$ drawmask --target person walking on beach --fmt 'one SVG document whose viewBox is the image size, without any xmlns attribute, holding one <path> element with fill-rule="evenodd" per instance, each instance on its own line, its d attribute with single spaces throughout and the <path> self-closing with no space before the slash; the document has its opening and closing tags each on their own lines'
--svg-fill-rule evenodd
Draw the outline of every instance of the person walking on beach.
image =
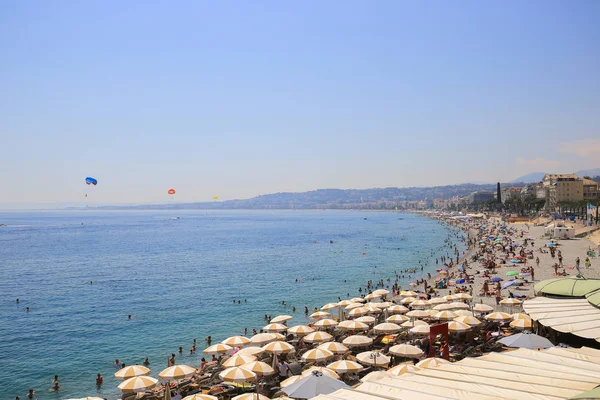
<svg viewBox="0 0 600 400">
<path fill-rule="evenodd" d="M 579 272 L 580 263 L 580 259 L 578 256 L 575 261 L 576 265 L 576 268 Z"/>
<path fill-rule="evenodd" d="M 500 289 L 496 289 L 495 293 L 496 305 L 499 305 L 502 298 Z"/>
<path fill-rule="evenodd" d="M 589 257 L 586 257 L 585 262 L 586 269 L 587 267 L 588 269 L 591 267 L 591 263 Z"/>
</svg>

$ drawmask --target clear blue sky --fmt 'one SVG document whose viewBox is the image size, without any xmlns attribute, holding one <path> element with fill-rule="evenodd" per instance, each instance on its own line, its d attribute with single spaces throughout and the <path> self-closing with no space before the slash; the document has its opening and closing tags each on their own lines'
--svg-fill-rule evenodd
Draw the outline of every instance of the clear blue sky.
<svg viewBox="0 0 600 400">
<path fill-rule="evenodd" d="M 216 1 L 10 1 L 0 2 L 0 204 L 83 202 L 85 176 L 94 176 L 101 182 L 90 193 L 90 203 L 165 202 L 169 187 L 177 189 L 176 201 L 206 201 L 218 194 L 222 199 L 241 198 L 278 191 L 301 191 L 322 188 L 357 188 L 448 184 L 469 181 L 509 180 L 531 171 L 569 171 L 600 166 L 600 1 L 388 1 Z"/>
</svg>

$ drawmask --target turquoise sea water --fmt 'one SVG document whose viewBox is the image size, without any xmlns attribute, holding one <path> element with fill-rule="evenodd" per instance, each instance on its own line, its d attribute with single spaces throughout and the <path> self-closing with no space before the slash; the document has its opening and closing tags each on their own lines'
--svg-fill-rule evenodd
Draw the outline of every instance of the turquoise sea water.
<svg viewBox="0 0 600 400">
<path fill-rule="evenodd" d="M 29 388 L 35 388 L 39 399 L 60 399 L 98 395 L 109 398 L 117 398 L 114 362 L 115 357 L 131 366 L 149 357 L 154 377 L 166 366 L 166 359 L 172 353 L 177 353 L 177 362 L 198 366 L 206 335 L 212 335 L 214 343 L 232 335 L 265 326 L 264 315 L 293 314 L 291 325 L 305 322 L 304 306 L 311 308 L 343 298 L 358 296 L 358 287 L 370 279 L 377 280 L 392 277 L 396 271 L 416 266 L 433 254 L 449 254 L 443 242 L 452 235 L 450 228 L 418 215 L 390 213 L 330 211 L 238 211 L 222 212 L 182 211 L 49 211 L 45 212 L 0 212 L 0 246 L 0 399 L 23 398 Z M 54 374 L 59 374 L 62 388 L 59 392 L 48 392 Z M 106 381 L 99 392 L 94 383 L 99 371 Z M 188 356 L 194 338 L 198 339 L 198 355 Z M 180 345 L 184 348 L 183 356 L 176 352 Z M 434 261 L 425 271 L 434 270 Z M 403 281 L 405 289 L 410 278 Z"/>
</svg>

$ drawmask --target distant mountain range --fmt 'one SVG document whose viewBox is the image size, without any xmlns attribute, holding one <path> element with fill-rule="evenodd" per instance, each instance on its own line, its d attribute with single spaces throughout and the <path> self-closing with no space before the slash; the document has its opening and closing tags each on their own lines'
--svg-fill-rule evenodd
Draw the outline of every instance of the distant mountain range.
<svg viewBox="0 0 600 400">
<path fill-rule="evenodd" d="M 511 183 L 520 183 L 518 182 L 527 183 L 532 183 L 541 181 L 546 173 L 544 172 L 534 172 L 529 174 L 522 176 L 510 182 Z M 577 176 L 581 177 L 586 176 L 594 177 L 596 176 L 600 176 L 600 168 L 596 168 L 594 169 L 582 170 L 574 172 Z"/>
</svg>

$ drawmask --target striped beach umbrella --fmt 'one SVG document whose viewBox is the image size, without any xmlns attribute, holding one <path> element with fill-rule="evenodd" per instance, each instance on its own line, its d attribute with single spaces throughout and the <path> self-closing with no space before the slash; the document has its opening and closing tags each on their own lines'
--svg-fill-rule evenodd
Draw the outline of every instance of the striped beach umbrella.
<svg viewBox="0 0 600 400">
<path fill-rule="evenodd" d="M 287 321 L 293 319 L 293 316 L 289 315 L 279 315 L 269 321 L 271 323 L 282 323 Z"/>
<path fill-rule="evenodd" d="M 482 313 L 486 313 L 490 312 L 494 310 L 494 308 L 490 306 L 485 304 L 479 303 L 480 304 L 476 304 L 473 308 L 473 311 Z"/>
<path fill-rule="evenodd" d="M 219 400 L 217 397 L 205 394 L 201 394 L 197 393 L 199 394 L 195 394 L 188 396 L 187 396 L 181 400 Z"/>
<path fill-rule="evenodd" d="M 527 319 L 531 320 L 531 316 L 527 314 L 521 313 L 513 313 L 515 314 L 511 314 L 511 316 L 513 320 L 522 319 Z"/>
<path fill-rule="evenodd" d="M 321 311 L 326 311 L 331 309 L 338 308 L 339 306 L 339 304 L 337 303 L 328 303 L 321 307 Z"/>
<path fill-rule="evenodd" d="M 409 305 L 413 302 L 417 300 L 416 298 L 412 297 L 404 297 L 400 302 L 400 304 L 405 305 Z"/>
<path fill-rule="evenodd" d="M 285 354 L 290 352 L 295 351 L 295 350 L 294 346 L 286 342 L 281 341 L 277 341 L 269 343 L 261 348 L 267 353 L 274 354 Z"/>
<path fill-rule="evenodd" d="M 453 296 L 455 300 L 471 300 L 472 298 L 472 296 L 466 293 L 458 293 L 454 295 Z"/>
<path fill-rule="evenodd" d="M 122 392 L 125 393 L 138 393 L 143 392 L 154 387 L 158 382 L 158 380 L 154 378 L 146 376 L 138 376 L 127 379 L 116 387 Z"/>
<path fill-rule="evenodd" d="M 257 375 L 253 372 L 249 370 L 242 367 L 230 367 L 219 373 L 219 377 L 226 382 L 237 382 L 235 383 L 248 382 L 253 381 L 257 379 Z"/>
<path fill-rule="evenodd" d="M 305 377 L 306 376 L 310 375 L 315 371 L 334 379 L 340 379 L 339 375 L 333 370 L 329 368 L 325 367 L 317 367 L 313 366 L 302 372 L 301 376 Z"/>
<path fill-rule="evenodd" d="M 288 327 L 282 324 L 276 323 L 272 323 L 263 327 L 262 330 L 264 332 L 282 332 L 287 331 Z"/>
<path fill-rule="evenodd" d="M 427 322 L 422 321 L 417 319 L 418 320 L 410 320 L 405 322 L 401 324 L 401 327 L 406 328 L 412 328 L 416 326 L 423 325 L 428 325 Z"/>
<path fill-rule="evenodd" d="M 253 361 L 243 365 L 243 368 L 251 371 L 255 373 L 256 375 L 261 376 L 267 376 L 275 374 L 275 370 L 270 366 L 264 362 L 260 361 Z"/>
<path fill-rule="evenodd" d="M 365 315 L 369 313 L 369 309 L 365 307 L 357 307 L 359 308 L 355 308 L 349 311 L 348 316 L 354 318 L 359 317 Z"/>
<path fill-rule="evenodd" d="M 461 323 L 466 324 L 470 326 L 477 326 L 481 324 L 481 321 L 474 317 L 470 316 L 460 316 L 454 319 L 454 321 L 461 322 Z"/>
<path fill-rule="evenodd" d="M 210 346 L 203 351 L 203 353 L 208 354 L 224 354 L 234 349 L 231 346 L 221 343 Z"/>
<path fill-rule="evenodd" d="M 309 362 L 320 362 L 325 361 L 335 356 L 333 353 L 327 350 L 323 350 L 316 348 L 306 351 L 301 357 L 304 361 Z"/>
<path fill-rule="evenodd" d="M 471 326 L 461 322 L 455 321 L 450 321 L 448 324 L 448 331 L 457 333 L 469 331 L 471 328 Z"/>
<path fill-rule="evenodd" d="M 292 327 L 288 328 L 288 333 L 294 334 L 299 336 L 308 334 L 314 332 L 314 329 L 306 325 L 297 325 Z"/>
<path fill-rule="evenodd" d="M 457 318 L 457 315 L 454 313 L 450 311 L 442 311 L 436 314 L 435 314 L 434 318 L 438 320 L 445 321 L 449 321 L 455 319 L 453 318 Z"/>
<path fill-rule="evenodd" d="M 250 338 L 252 344 L 258 345 L 261 346 L 274 341 L 278 340 L 276 335 L 273 333 L 260 333 L 255 335 Z"/>
<path fill-rule="evenodd" d="M 415 346 L 407 344 L 401 344 L 393 346 L 389 349 L 389 353 L 396 356 L 405 357 L 417 358 L 423 355 L 425 353 L 421 349 Z"/>
<path fill-rule="evenodd" d="M 433 310 L 439 311 L 443 311 L 452 310 L 453 308 L 454 307 L 450 304 L 452 303 L 441 303 L 443 304 L 439 304 L 433 307 Z"/>
<path fill-rule="evenodd" d="M 264 351 L 261 347 L 249 346 L 251 347 L 246 347 L 240 350 L 235 354 L 237 355 L 248 355 L 257 356 L 263 353 Z"/>
<path fill-rule="evenodd" d="M 469 316 L 474 317 L 473 312 L 472 312 L 468 310 L 455 310 L 457 311 L 453 311 L 456 315 L 461 317 L 464 316 Z"/>
<path fill-rule="evenodd" d="M 401 331 L 403 329 L 398 325 L 394 323 L 386 322 L 374 326 L 373 330 L 374 329 L 375 333 L 380 333 L 391 334 L 396 333 Z"/>
<path fill-rule="evenodd" d="M 242 336 L 232 336 L 222 341 L 221 343 L 232 347 L 242 347 L 247 345 L 251 343 L 250 339 L 246 337 Z"/>
<path fill-rule="evenodd" d="M 381 295 L 377 295 L 377 294 L 372 293 L 367 295 L 363 298 L 366 300 L 370 300 L 377 299 L 382 297 Z"/>
<path fill-rule="evenodd" d="M 416 364 L 417 367 L 421 369 L 428 368 L 433 368 L 438 366 L 442 364 L 449 364 L 450 362 L 444 359 L 440 358 L 436 358 L 432 357 L 433 358 L 427 358 L 423 360 Z"/>
<path fill-rule="evenodd" d="M 500 303 L 502 305 L 514 306 L 518 306 L 522 304 L 523 303 L 519 300 L 515 298 L 508 298 L 501 300 Z"/>
<path fill-rule="evenodd" d="M 234 397 L 230 400 L 270 400 L 269 398 L 263 395 L 255 393 L 246 393 Z"/>
<path fill-rule="evenodd" d="M 318 320 L 320 319 L 331 318 L 332 315 L 330 313 L 323 311 L 319 311 L 315 312 L 309 316 L 310 318 Z"/>
<path fill-rule="evenodd" d="M 409 320 L 409 318 L 403 315 L 393 315 L 387 318 L 386 317 L 386 322 L 400 324 Z"/>
<path fill-rule="evenodd" d="M 512 319 L 511 315 L 501 312 L 495 312 L 490 314 L 489 314 L 485 317 L 488 321 L 497 322 L 503 322 L 507 321 L 512 320 Z"/>
<path fill-rule="evenodd" d="M 186 365 L 177 365 L 166 368 L 158 374 L 159 378 L 163 380 L 177 380 L 186 379 L 192 376 L 196 372 L 195 368 L 190 367 Z"/>
<path fill-rule="evenodd" d="M 284 380 L 285 381 L 280 382 L 280 387 L 286 387 L 298 381 L 304 377 L 301 375 L 296 375 L 294 376 L 293 376 Z"/>
<path fill-rule="evenodd" d="M 410 329 L 409 332 L 416 335 L 420 335 L 424 336 L 429 335 L 430 331 L 430 326 L 428 325 L 418 325 Z"/>
<path fill-rule="evenodd" d="M 532 321 L 529 319 L 517 319 L 510 322 L 510 326 L 516 329 L 531 329 L 532 327 Z"/>
<path fill-rule="evenodd" d="M 425 300 L 417 300 L 411 303 L 410 302 L 410 307 L 415 308 L 425 308 L 430 306 L 431 304 L 429 301 Z"/>
<path fill-rule="evenodd" d="M 387 308 L 388 313 L 395 314 L 403 314 L 409 311 L 410 310 L 406 307 L 401 305 L 393 305 Z"/>
<path fill-rule="evenodd" d="M 428 318 L 431 316 L 430 315 L 427 311 L 423 310 L 412 310 L 405 314 L 407 317 L 414 318 Z"/>
<path fill-rule="evenodd" d="M 364 330 L 368 330 L 369 326 L 367 324 L 353 320 L 349 320 L 345 321 L 339 322 L 338 329 L 347 330 L 359 331 Z"/>
<path fill-rule="evenodd" d="M 257 360 L 256 356 L 243 354 L 237 354 L 237 353 L 231 357 L 225 361 L 224 361 L 222 365 L 227 368 L 232 367 L 240 366 L 247 363 Z"/>
<path fill-rule="evenodd" d="M 313 324 L 315 327 L 322 328 L 327 328 L 334 327 L 338 325 L 338 322 L 332 319 L 322 319 L 317 321 Z"/>
<path fill-rule="evenodd" d="M 342 341 L 343 344 L 349 347 L 362 347 L 371 345 L 373 343 L 373 339 L 363 335 L 353 335 L 346 338 Z"/>
<path fill-rule="evenodd" d="M 374 306 L 370 304 L 368 304 L 364 306 L 368 311 L 370 313 L 381 313 L 383 310 L 381 308 Z"/>
<path fill-rule="evenodd" d="M 395 304 L 387 301 L 384 302 L 379 302 L 367 303 L 369 304 L 377 307 L 381 309 L 386 309 L 394 305 Z"/>
<path fill-rule="evenodd" d="M 341 361 L 336 361 L 326 366 L 332 370 L 339 374 L 344 373 L 355 373 L 365 368 L 362 365 L 356 362 L 348 360 L 339 360 Z"/>
<path fill-rule="evenodd" d="M 448 306 L 451 306 L 451 309 L 457 310 L 458 309 L 469 309 L 469 305 L 463 302 L 451 302 L 453 303 L 448 303 Z"/>
<path fill-rule="evenodd" d="M 151 371 L 147 368 L 143 366 L 136 365 L 132 365 L 121 369 L 117 371 L 114 375 L 115 379 L 123 380 L 138 376 L 144 376 L 149 375 Z"/>
<path fill-rule="evenodd" d="M 410 291 L 402 291 L 400 292 L 400 296 L 406 298 L 413 297 L 417 297 L 418 295 L 418 293 L 408 290 Z"/>
<path fill-rule="evenodd" d="M 307 335 L 303 338 L 304 341 L 310 343 L 320 343 L 330 341 L 333 339 L 333 336 L 326 332 L 316 331 L 318 332 L 314 332 Z"/>
<path fill-rule="evenodd" d="M 367 324 L 373 324 L 375 321 L 376 323 L 376 318 L 372 316 L 361 316 L 363 317 L 356 318 L 355 321 Z"/>
<path fill-rule="evenodd" d="M 347 311 L 352 310 L 358 308 L 362 308 L 363 306 L 363 304 L 361 303 L 351 303 L 347 305 L 346 305 L 344 309 Z"/>
<path fill-rule="evenodd" d="M 363 303 L 367 301 L 363 298 L 359 297 L 354 297 L 356 298 L 352 298 L 350 301 L 357 303 Z"/>
<path fill-rule="evenodd" d="M 382 353 L 377 351 L 368 351 L 359 353 L 356 357 L 359 362 L 364 365 L 377 366 L 387 366 L 390 361 L 390 357 L 389 357 Z"/>
<path fill-rule="evenodd" d="M 316 347 L 323 350 L 327 350 L 335 354 L 342 354 L 347 352 L 348 348 L 344 345 L 338 342 L 325 342 Z"/>
<path fill-rule="evenodd" d="M 337 304 L 342 307 L 345 307 L 350 304 L 354 303 L 356 303 L 351 300 L 343 300 L 338 303 Z"/>
<path fill-rule="evenodd" d="M 449 302 L 443 297 L 434 297 L 436 298 L 431 298 L 429 301 L 431 305 L 436 305 L 443 304 Z"/>
<path fill-rule="evenodd" d="M 405 364 L 400 364 L 386 371 L 389 373 L 395 376 L 399 376 L 405 373 L 413 373 L 421 370 L 421 368 L 417 367 L 414 365 L 410 363 L 403 363 Z"/>
</svg>

